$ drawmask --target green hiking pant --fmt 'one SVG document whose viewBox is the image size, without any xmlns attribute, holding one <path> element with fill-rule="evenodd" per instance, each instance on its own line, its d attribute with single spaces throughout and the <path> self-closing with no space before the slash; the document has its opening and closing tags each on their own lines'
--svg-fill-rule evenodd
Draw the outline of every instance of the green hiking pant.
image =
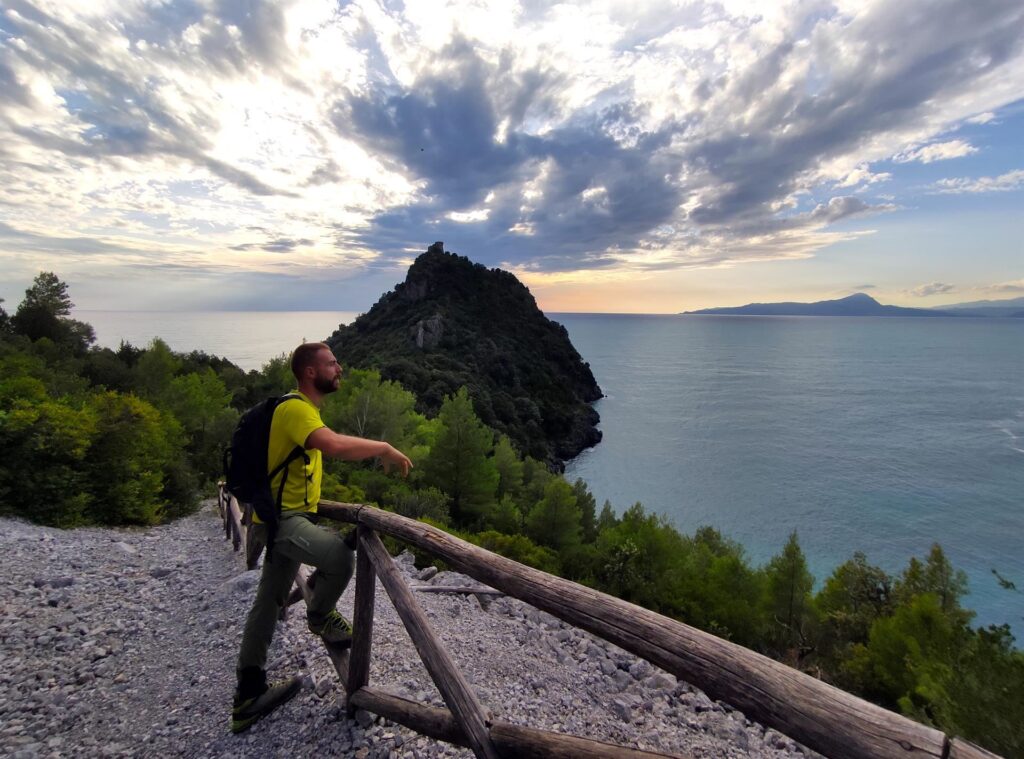
<svg viewBox="0 0 1024 759">
<path fill-rule="evenodd" d="M 276 538 L 270 560 L 265 559 L 254 603 L 245 623 L 238 663 L 238 672 L 252 666 L 265 671 L 268 651 L 280 612 L 288 597 L 300 564 L 306 564 L 318 568 L 310 605 L 307 610 L 307 618 L 319 624 L 332 611 L 352 576 L 354 563 L 354 552 L 345 545 L 341 536 L 317 527 L 304 512 L 285 512 L 280 519 Z M 265 539 L 266 527 L 257 524 Z"/>
</svg>

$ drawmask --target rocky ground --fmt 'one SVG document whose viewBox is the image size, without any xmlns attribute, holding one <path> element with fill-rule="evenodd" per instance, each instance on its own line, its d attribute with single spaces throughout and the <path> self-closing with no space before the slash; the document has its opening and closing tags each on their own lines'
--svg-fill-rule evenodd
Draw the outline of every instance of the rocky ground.
<svg viewBox="0 0 1024 759">
<path fill-rule="evenodd" d="M 0 627 L 0 755 L 16 757 L 105 756 L 251 757 L 320 755 L 414 759 L 473 755 L 468 750 L 437 742 L 365 712 L 346 718 L 343 692 L 319 641 L 307 632 L 298 606 L 278 628 L 269 663 L 270 677 L 302 673 L 305 687 L 295 699 L 239 737 L 228 731 L 234 667 L 242 624 L 258 580 L 225 540 L 211 502 L 197 514 L 169 525 L 143 530 L 86 529 L 63 531 L 0 519 L 0 597 L 4 598 Z M 656 751 L 695 757 L 796 757 L 810 752 L 631 655 L 512 598 L 480 602 L 476 596 L 416 593 L 431 622 L 487 708 L 501 719 Z M 378 587 L 370 681 L 374 686 L 441 707 L 441 701 L 383 589 Z M 451 572 L 419 579 L 407 553 L 396 560 L 413 582 L 458 585 L 473 581 Z M 352 586 L 339 603 L 343 614 L 351 616 Z"/>
</svg>

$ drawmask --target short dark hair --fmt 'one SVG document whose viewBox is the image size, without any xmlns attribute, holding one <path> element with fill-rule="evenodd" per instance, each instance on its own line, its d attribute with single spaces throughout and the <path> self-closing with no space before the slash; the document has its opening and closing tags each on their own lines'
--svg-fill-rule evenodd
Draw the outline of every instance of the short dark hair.
<svg viewBox="0 0 1024 759">
<path fill-rule="evenodd" d="M 326 344 L 322 342 L 303 343 L 295 349 L 292 354 L 290 363 L 292 372 L 297 380 L 301 380 L 303 370 L 307 367 L 315 365 L 317 355 L 321 350 L 325 350 L 331 351 L 330 347 Z"/>
</svg>

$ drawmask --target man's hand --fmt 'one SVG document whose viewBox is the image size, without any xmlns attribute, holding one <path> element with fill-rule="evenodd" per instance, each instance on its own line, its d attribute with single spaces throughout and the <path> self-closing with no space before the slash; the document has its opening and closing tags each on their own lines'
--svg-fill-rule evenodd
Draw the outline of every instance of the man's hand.
<svg viewBox="0 0 1024 759">
<path fill-rule="evenodd" d="M 387 448 L 381 455 L 382 462 L 386 473 L 390 472 L 392 467 L 397 467 L 403 478 L 407 476 L 413 465 L 410 459 L 404 454 L 389 444 L 386 444 Z"/>
</svg>

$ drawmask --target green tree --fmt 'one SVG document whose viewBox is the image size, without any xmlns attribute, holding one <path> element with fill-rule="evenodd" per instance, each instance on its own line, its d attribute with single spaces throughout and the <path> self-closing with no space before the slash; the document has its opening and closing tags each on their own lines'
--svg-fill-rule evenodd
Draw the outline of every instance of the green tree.
<svg viewBox="0 0 1024 759">
<path fill-rule="evenodd" d="M 513 494 L 525 516 L 538 501 L 544 497 L 544 493 L 549 482 L 556 477 L 543 462 L 528 456 L 522 461 L 523 484 L 518 495 Z"/>
<path fill-rule="evenodd" d="M 96 417 L 86 409 L 79 409 L 47 398 L 42 383 L 24 376 L 19 382 L 7 381 L 0 413 L 0 447 L 4 452 L 4 462 L 0 469 L 0 513 L 15 514 L 40 523 L 63 527 L 72 527 L 83 523 L 90 500 L 87 493 L 88 477 L 84 464 L 96 427 Z"/>
<path fill-rule="evenodd" d="M 815 599 L 815 604 L 823 619 L 820 651 L 825 669 L 834 675 L 839 672 L 841 662 L 846 659 L 852 646 L 867 643 L 870 631 L 875 621 L 892 614 L 894 607 L 892 595 L 892 578 L 881 569 L 868 563 L 865 554 L 857 551 L 852 558 L 834 570 Z"/>
<path fill-rule="evenodd" d="M 439 488 L 451 497 L 450 512 L 455 526 L 467 526 L 479 518 L 486 507 L 494 501 L 499 475 L 490 454 L 493 446 L 493 433 L 477 419 L 465 386 L 454 395 L 446 398 L 437 417 L 440 425 L 437 438 L 424 464 L 426 482 Z"/>
<path fill-rule="evenodd" d="M 661 516 L 648 514 L 641 503 L 636 503 L 625 511 L 618 524 L 601 531 L 596 542 L 596 582 L 601 589 L 616 596 L 659 612 L 675 616 L 682 610 L 679 604 L 680 562 L 684 549 L 680 534 Z"/>
<path fill-rule="evenodd" d="M 613 528 L 618 525 L 619 521 L 609 500 L 606 499 L 603 505 L 597 520 L 596 527 L 598 534 L 604 530 Z"/>
<path fill-rule="evenodd" d="M 138 395 L 151 403 L 166 408 L 170 400 L 171 384 L 181 367 L 181 361 L 170 349 L 166 342 L 159 338 L 154 338 L 146 350 L 139 357 L 133 369 L 133 384 Z"/>
<path fill-rule="evenodd" d="M 573 490 L 580 513 L 581 538 L 584 543 L 591 543 L 596 539 L 598 531 L 596 509 L 596 500 L 585 481 L 581 478 L 577 478 L 573 484 Z"/>
<path fill-rule="evenodd" d="M 742 546 L 722 536 L 716 529 L 706 526 L 698 529 L 692 538 L 684 538 L 679 553 L 680 588 L 677 592 L 677 616 L 689 623 L 743 645 L 755 647 L 762 643 L 764 624 L 761 602 L 764 596 L 764 574 L 753 570 L 745 558 Z"/>
<path fill-rule="evenodd" d="M 520 492 L 523 482 L 523 463 L 507 435 L 500 434 L 494 449 L 494 460 L 499 476 L 497 495 L 499 499 L 503 498 L 506 494 L 514 497 Z"/>
<path fill-rule="evenodd" d="M 543 498 L 530 510 L 525 522 L 526 534 L 535 542 L 558 551 L 564 550 L 580 542 L 580 513 L 572 487 L 563 478 L 553 478 L 546 487 Z"/>
<path fill-rule="evenodd" d="M 173 417 L 163 414 L 144 400 L 111 392 L 103 392 L 90 399 L 97 421 L 96 433 L 86 457 L 85 468 L 91 500 L 88 517 L 101 524 L 155 524 L 160 520 L 167 505 L 165 490 L 167 470 L 179 461 L 183 452 L 183 437 L 180 426 Z"/>
<path fill-rule="evenodd" d="M 936 543 L 931 548 L 927 559 L 923 562 L 913 556 L 895 586 L 894 593 L 897 603 L 902 605 L 925 593 L 934 594 L 938 600 L 943 613 L 955 616 L 965 622 L 974 614 L 961 610 L 959 599 L 967 593 L 967 577 L 965 572 L 955 569 L 944 553 L 940 545 Z"/>
<path fill-rule="evenodd" d="M 379 371 L 371 370 L 351 370 L 342 382 L 338 392 L 327 397 L 322 412 L 325 423 L 340 431 L 360 437 L 387 441 L 404 451 L 414 442 L 421 417 L 415 411 L 416 398 L 394 381 L 382 381 Z"/>
<path fill-rule="evenodd" d="M 943 612 L 938 597 L 931 593 L 923 593 L 913 597 L 907 605 L 899 607 L 892 616 L 877 620 L 871 628 L 868 644 L 855 646 L 845 669 L 858 691 L 890 708 L 897 708 L 902 712 L 932 723 L 934 715 L 933 703 L 948 699 L 948 690 L 952 685 L 952 665 L 954 649 L 963 641 L 965 629 L 960 627 Z"/>
<path fill-rule="evenodd" d="M 524 516 L 509 494 L 505 494 L 486 514 L 485 525 L 489 528 L 509 535 L 522 533 Z"/>
<path fill-rule="evenodd" d="M 438 524 L 447 524 L 449 517 L 448 507 L 449 497 L 438 488 L 428 487 L 399 495 L 395 500 L 397 513 L 415 519 L 427 518 Z"/>
<path fill-rule="evenodd" d="M 174 377 L 164 393 L 164 408 L 172 414 L 182 427 L 188 441 L 189 462 L 194 473 L 203 481 L 212 482 L 221 474 L 222 466 L 221 452 L 229 442 L 239 414 L 230 405 L 232 395 L 214 371 L 207 367 L 200 371 Z"/>
<path fill-rule="evenodd" d="M 32 286 L 27 289 L 24 298 L 11 321 L 11 325 L 15 331 L 26 336 L 33 341 L 46 338 L 59 345 L 71 348 L 77 353 L 83 353 L 95 340 L 95 335 L 90 325 L 68 318 L 73 304 L 68 293 L 68 286 L 52 272 L 41 272 L 34 278 Z"/>
<path fill-rule="evenodd" d="M 765 569 L 766 609 L 769 615 L 768 634 L 769 644 L 776 654 L 792 657 L 795 652 L 797 662 L 811 650 L 810 636 L 814 618 L 811 594 L 814 579 L 808 570 L 806 560 L 799 545 L 795 529 L 790 535 L 781 553 L 771 559 Z"/>
</svg>

